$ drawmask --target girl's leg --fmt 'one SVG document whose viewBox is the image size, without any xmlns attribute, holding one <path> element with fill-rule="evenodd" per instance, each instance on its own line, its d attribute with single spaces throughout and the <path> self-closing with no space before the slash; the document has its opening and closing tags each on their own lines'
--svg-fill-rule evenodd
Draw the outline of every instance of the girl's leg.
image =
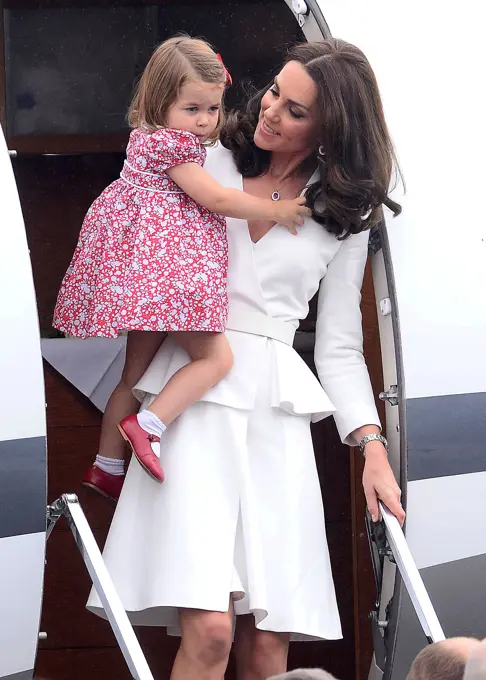
<svg viewBox="0 0 486 680">
<path fill-rule="evenodd" d="M 125 445 L 118 429 L 119 422 L 137 409 L 138 402 L 132 393 L 133 388 L 145 372 L 166 335 L 162 332 L 129 331 L 127 341 L 125 362 L 120 382 L 115 389 L 109 399 L 103 416 L 98 455 L 109 458 L 124 459 Z"/>
<path fill-rule="evenodd" d="M 111 396 L 107 404 L 102 421 L 99 451 L 94 464 L 86 472 L 82 480 L 83 485 L 95 490 L 102 495 L 116 502 L 120 494 L 124 478 L 124 463 L 125 445 L 117 427 L 120 420 L 134 411 L 138 403 L 132 392 L 134 386 L 144 373 L 164 338 L 165 334 L 156 332 L 130 331 L 127 338 L 126 357 L 121 379 Z"/>
<path fill-rule="evenodd" d="M 178 332 L 173 334 L 177 342 L 189 355 L 191 362 L 175 373 L 149 407 L 136 415 L 131 415 L 122 420 L 119 426 L 124 437 L 130 444 L 133 452 L 139 463 L 151 477 L 160 483 L 164 482 L 164 473 L 158 457 L 152 448 L 154 443 L 158 442 L 167 425 L 191 405 L 201 398 L 208 390 L 222 379 L 231 369 L 233 357 L 229 344 L 224 334 L 196 332 Z"/>
<path fill-rule="evenodd" d="M 180 610 L 181 635 L 181 644 L 174 663 L 170 680 L 223 680 L 227 665 L 232 643 L 232 609 L 231 605 L 227 613 L 213 612 L 191 609 L 184 609 Z"/>
<path fill-rule="evenodd" d="M 253 615 L 237 617 L 236 633 L 234 646 L 237 670 L 237 680 L 264 680 L 271 676 L 286 672 L 289 642 L 289 634 L 258 630 L 255 626 Z"/>
<path fill-rule="evenodd" d="M 233 358 L 229 344 L 225 335 L 220 333 L 198 332 L 178 332 L 171 334 L 179 345 L 184 349 L 191 359 L 190 363 L 179 370 L 168 382 L 162 391 L 151 404 L 148 409 L 167 425 L 191 405 L 197 401 L 211 388 L 227 375 L 232 366 Z"/>
</svg>

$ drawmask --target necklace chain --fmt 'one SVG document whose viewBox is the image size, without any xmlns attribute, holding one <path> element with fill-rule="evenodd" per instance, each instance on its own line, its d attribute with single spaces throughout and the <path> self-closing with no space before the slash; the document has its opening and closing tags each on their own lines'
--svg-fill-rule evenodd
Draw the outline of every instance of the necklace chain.
<svg viewBox="0 0 486 680">
<path fill-rule="evenodd" d="M 297 168 L 292 171 L 281 181 L 280 185 L 273 190 L 271 194 L 271 199 L 274 201 L 278 201 L 282 198 L 280 193 L 289 181 L 296 178 L 299 174 L 299 168 Z M 271 166 L 268 171 L 271 178 Z"/>
<path fill-rule="evenodd" d="M 279 201 L 281 197 L 280 192 L 288 181 L 292 178 L 292 173 L 291 173 L 284 179 L 281 185 L 272 192 L 271 197 L 273 201 Z"/>
</svg>

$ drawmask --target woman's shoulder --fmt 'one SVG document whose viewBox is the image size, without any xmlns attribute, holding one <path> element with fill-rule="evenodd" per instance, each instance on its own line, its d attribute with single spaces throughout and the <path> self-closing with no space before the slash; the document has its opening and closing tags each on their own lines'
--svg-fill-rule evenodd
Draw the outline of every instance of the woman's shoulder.
<svg viewBox="0 0 486 680">
<path fill-rule="evenodd" d="M 230 150 L 223 146 L 223 145 L 219 140 L 217 142 L 207 148 L 207 155 L 208 161 L 211 159 L 213 163 L 222 162 L 230 164 L 234 166 L 232 154 Z"/>
<path fill-rule="evenodd" d="M 238 174 L 231 151 L 224 147 L 221 142 L 217 142 L 213 146 L 207 147 L 207 155 L 204 168 L 209 173 L 222 184 L 226 184 L 231 175 Z"/>
</svg>

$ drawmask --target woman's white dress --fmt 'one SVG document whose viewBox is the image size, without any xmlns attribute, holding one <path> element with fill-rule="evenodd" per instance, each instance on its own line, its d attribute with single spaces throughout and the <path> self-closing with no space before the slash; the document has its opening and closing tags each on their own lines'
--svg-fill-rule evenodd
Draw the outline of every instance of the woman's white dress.
<svg viewBox="0 0 486 680">
<path fill-rule="evenodd" d="M 227 335 L 234 354 L 234 367 L 229 375 L 168 427 L 161 440 L 160 453 L 167 480 L 159 486 L 132 460 L 104 550 L 104 558 L 124 606 L 135 625 L 167 626 L 169 633 L 178 633 L 178 608 L 184 607 L 227 612 L 231 595 L 236 614 L 253 613 L 258 629 L 291 633 L 292 639 L 334 639 L 342 637 L 326 538 L 323 510 L 309 423 L 333 414 L 343 441 L 350 443 L 349 435 L 359 426 L 379 423 L 362 348 L 360 292 L 367 253 L 368 234 L 359 234 L 340 242 L 311 219 L 307 219 L 296 237 L 277 224 L 256 245 L 251 241 L 246 222 L 228 218 L 229 262 L 228 288 L 230 312 Z M 164 343 L 137 387 L 137 393 L 146 405 L 188 358 L 170 339 Z M 293 334 L 318 288 L 319 298 L 315 358 L 320 384 L 291 345 Z M 209 151 L 205 167 L 223 185 L 242 189 L 242 180 L 228 151 L 220 145 Z M 93 589 L 87 607 L 103 616 L 101 604 Z"/>
</svg>

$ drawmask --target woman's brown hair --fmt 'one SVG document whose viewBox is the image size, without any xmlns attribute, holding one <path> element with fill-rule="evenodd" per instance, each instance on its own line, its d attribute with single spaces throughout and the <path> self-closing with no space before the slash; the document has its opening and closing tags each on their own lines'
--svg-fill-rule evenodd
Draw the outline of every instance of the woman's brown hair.
<svg viewBox="0 0 486 680">
<path fill-rule="evenodd" d="M 381 219 L 381 206 L 386 204 L 397 216 L 402 208 L 387 195 L 394 170 L 400 172 L 386 124 L 380 95 L 375 75 L 365 55 L 356 47 L 342 40 L 332 38 L 322 41 L 298 44 L 288 52 L 285 62 L 296 61 L 302 64 L 317 86 L 318 134 L 315 143 L 316 163 L 319 169 L 320 179 L 308 188 L 306 194 L 307 204 L 312 210 L 314 219 L 340 239 L 359 233 L 377 224 Z M 233 111 L 228 117 L 221 135 L 222 143 L 232 151 L 238 169 L 244 177 L 254 177 L 265 173 L 269 168 L 270 152 L 257 148 L 252 139 L 257 125 L 262 99 L 268 87 L 250 98 L 244 111 Z"/>
<path fill-rule="evenodd" d="M 140 128 L 150 132 L 166 126 L 166 119 L 169 108 L 175 103 L 184 84 L 195 79 L 217 84 L 226 82 L 226 74 L 222 62 L 206 41 L 183 35 L 170 38 L 159 45 L 152 55 L 140 79 L 128 111 L 128 122 L 132 128 Z M 218 139 L 224 116 L 221 110 L 217 126 L 208 142 L 213 142 Z"/>
</svg>

